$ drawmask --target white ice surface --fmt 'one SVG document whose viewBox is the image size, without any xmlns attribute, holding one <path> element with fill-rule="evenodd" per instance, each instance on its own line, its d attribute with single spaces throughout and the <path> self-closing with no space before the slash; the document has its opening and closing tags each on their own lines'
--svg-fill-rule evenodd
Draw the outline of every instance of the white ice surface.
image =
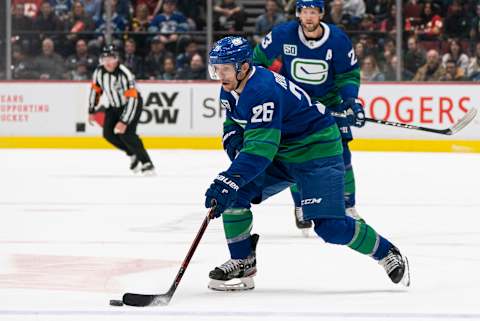
<svg viewBox="0 0 480 321">
<path fill-rule="evenodd" d="M 359 212 L 378 232 L 392 240 L 409 258 L 411 264 L 412 286 L 408 289 L 392 284 L 381 267 L 372 260 L 344 247 L 328 245 L 316 237 L 302 238 L 294 226 L 292 206 L 289 193 L 283 193 L 254 208 L 254 231 L 261 235 L 257 253 L 258 265 L 255 290 L 242 293 L 213 292 L 207 289 L 208 271 L 227 259 L 228 255 L 220 219 L 211 223 L 169 306 L 149 308 L 108 307 L 108 299 L 119 298 L 125 291 L 162 293 L 168 290 L 191 243 L 206 213 L 203 207 L 203 193 L 216 174 L 227 167 L 227 160 L 222 151 L 151 151 L 159 176 L 149 178 L 132 176 L 128 170 L 128 159 L 119 152 L 111 150 L 0 150 L 0 321 L 218 320 L 480 320 L 480 154 L 354 153 Z"/>
</svg>

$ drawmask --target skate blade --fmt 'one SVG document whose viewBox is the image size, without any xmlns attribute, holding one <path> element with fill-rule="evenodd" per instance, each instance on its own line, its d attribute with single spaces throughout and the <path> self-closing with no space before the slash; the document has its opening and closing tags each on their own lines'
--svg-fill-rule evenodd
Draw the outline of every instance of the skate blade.
<svg viewBox="0 0 480 321">
<path fill-rule="evenodd" d="M 141 173 L 143 175 L 141 176 L 150 177 L 154 177 L 158 175 L 156 174 L 155 170 L 148 170 L 146 171 L 145 171 Z"/>
<path fill-rule="evenodd" d="M 140 162 L 137 166 L 132 169 L 132 171 L 135 175 L 136 174 L 140 173 L 141 169 L 141 164 Z"/>
<path fill-rule="evenodd" d="M 300 230 L 303 237 L 308 238 L 310 237 L 310 228 L 304 228 L 300 229 Z"/>
<path fill-rule="evenodd" d="M 228 281 L 216 280 L 211 279 L 208 285 L 209 289 L 217 291 L 240 291 L 253 290 L 255 286 L 254 283 L 253 277 L 245 277 L 243 278 L 236 278 Z"/>
</svg>

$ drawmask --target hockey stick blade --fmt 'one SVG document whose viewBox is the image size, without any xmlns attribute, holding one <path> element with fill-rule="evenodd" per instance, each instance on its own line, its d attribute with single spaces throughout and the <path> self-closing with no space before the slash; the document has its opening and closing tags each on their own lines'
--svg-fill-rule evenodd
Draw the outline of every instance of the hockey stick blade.
<svg viewBox="0 0 480 321">
<path fill-rule="evenodd" d="M 457 123 L 450 128 L 450 134 L 448 135 L 452 135 L 458 132 L 464 128 L 476 117 L 477 113 L 477 109 L 475 108 L 471 108 Z"/>
<path fill-rule="evenodd" d="M 208 225 L 210 220 L 213 216 L 214 207 L 212 207 L 204 219 L 202 224 L 175 278 L 175 279 L 167 293 L 161 294 L 148 294 L 126 293 L 123 296 L 122 301 L 125 305 L 138 307 L 155 306 L 164 306 L 168 305 L 178 286 L 201 239 Z"/>
<path fill-rule="evenodd" d="M 123 303 L 130 306 L 142 307 L 151 306 L 164 306 L 168 305 L 170 301 L 173 294 L 169 294 L 168 292 L 165 294 L 157 294 L 159 295 L 151 294 L 145 294 L 125 293 L 122 299 Z"/>
</svg>

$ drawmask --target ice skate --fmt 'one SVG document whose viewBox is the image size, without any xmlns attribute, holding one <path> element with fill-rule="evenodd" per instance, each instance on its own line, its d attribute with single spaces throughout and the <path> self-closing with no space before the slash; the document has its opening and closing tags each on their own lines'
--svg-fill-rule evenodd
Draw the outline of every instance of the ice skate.
<svg viewBox="0 0 480 321">
<path fill-rule="evenodd" d="M 148 163 L 143 164 L 141 168 L 141 171 L 142 175 L 147 176 L 155 176 L 156 174 L 154 165 L 150 162 L 146 162 Z"/>
<path fill-rule="evenodd" d="M 303 211 L 301 207 L 295 207 L 294 212 L 295 221 L 297 228 L 301 230 L 303 236 L 305 237 L 309 237 L 309 233 L 310 229 L 312 226 L 312 222 L 310 221 L 304 221 L 303 218 Z"/>
<path fill-rule="evenodd" d="M 252 248 L 252 253 L 245 259 L 231 259 L 220 266 L 209 272 L 210 281 L 208 287 L 210 289 L 220 291 L 237 291 L 250 290 L 254 289 L 254 282 L 253 277 L 256 273 L 256 247 L 259 237 L 258 233 L 251 236 Z"/>
<path fill-rule="evenodd" d="M 365 220 L 361 217 L 360 216 L 356 210 L 356 208 L 354 207 L 348 207 L 350 208 L 346 208 L 346 215 L 360 222 L 365 223 Z"/>
<path fill-rule="evenodd" d="M 130 157 L 131 161 L 130 165 L 130 169 L 133 173 L 137 173 L 140 172 L 141 168 L 141 164 L 136 155 L 131 155 Z"/>
<path fill-rule="evenodd" d="M 408 287 L 410 284 L 410 276 L 409 265 L 407 257 L 402 255 L 398 249 L 392 245 L 392 247 L 389 251 L 386 257 L 379 261 L 379 264 L 383 266 L 388 275 L 392 281 L 392 282 L 396 284 L 401 282 L 404 286 Z"/>
</svg>

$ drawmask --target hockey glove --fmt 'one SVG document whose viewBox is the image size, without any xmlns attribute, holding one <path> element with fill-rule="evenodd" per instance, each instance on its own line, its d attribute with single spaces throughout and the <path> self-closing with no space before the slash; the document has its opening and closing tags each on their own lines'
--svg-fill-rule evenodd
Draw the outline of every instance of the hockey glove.
<svg viewBox="0 0 480 321">
<path fill-rule="evenodd" d="M 347 121 L 350 126 L 361 127 L 365 126 L 365 115 L 363 107 L 360 100 L 359 99 L 351 98 L 346 99 L 343 104 L 344 109 L 346 112 L 346 117 Z"/>
<path fill-rule="evenodd" d="M 239 186 L 232 177 L 225 172 L 221 172 L 207 190 L 205 194 L 206 197 L 205 202 L 205 207 L 209 208 L 215 205 L 215 208 L 213 212 L 214 217 L 217 218 L 228 208 L 233 204 L 236 199 L 239 188 Z"/>
<path fill-rule="evenodd" d="M 223 147 L 229 158 L 232 162 L 234 160 L 240 151 L 243 146 L 243 134 L 237 130 L 236 129 L 232 129 L 232 130 L 225 132 L 222 139 L 223 145 Z"/>
</svg>

